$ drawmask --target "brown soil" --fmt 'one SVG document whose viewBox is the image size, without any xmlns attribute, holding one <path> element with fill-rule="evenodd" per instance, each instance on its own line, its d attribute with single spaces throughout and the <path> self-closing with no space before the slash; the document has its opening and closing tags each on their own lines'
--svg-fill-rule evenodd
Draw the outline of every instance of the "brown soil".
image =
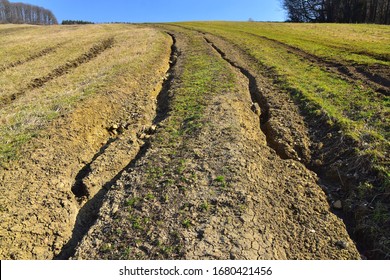
<svg viewBox="0 0 390 280">
<path fill-rule="evenodd" d="M 325 194 L 319 185 L 317 176 L 298 161 L 305 161 L 309 142 L 304 122 L 297 108 L 287 95 L 279 95 L 259 73 L 245 75 L 243 57 L 225 42 L 208 36 L 208 42 L 199 34 L 173 28 L 180 56 L 174 70 L 174 76 L 169 93 L 170 109 L 174 108 L 175 96 L 181 94 L 181 75 L 186 66 L 187 53 L 197 51 L 192 48 L 189 38 L 202 42 L 202 53 L 225 61 L 226 69 L 235 76 L 235 87 L 220 94 L 209 94 L 205 103 L 206 108 L 201 121 L 202 127 L 190 135 L 185 136 L 176 143 L 166 143 L 170 114 L 163 119 L 149 143 L 120 175 L 104 199 L 97 220 L 76 249 L 75 259 L 274 259 L 358 259 L 360 256 L 342 221 L 331 212 Z M 253 103 L 266 97 L 267 104 L 261 104 L 261 110 L 269 111 L 262 115 Z M 229 48 L 229 61 L 222 52 L 225 46 Z M 175 151 L 170 153 L 170 146 L 175 146 Z M 293 159 L 283 159 L 290 154 Z"/>
<path fill-rule="evenodd" d="M 125 90 L 117 89 L 97 95 L 80 103 L 73 111 L 52 122 L 50 126 L 23 148 L 23 159 L 7 164 L 7 169 L 0 170 L 0 184 L 1 200 L 0 259 L 51 259 L 61 254 L 67 254 L 66 244 L 71 247 L 85 227 L 84 223 L 93 223 L 100 199 L 110 185 L 110 181 L 128 164 L 128 159 L 134 157 L 143 141 L 140 137 L 154 114 L 156 94 L 160 91 L 162 78 L 168 67 L 168 55 L 162 59 L 155 62 L 154 66 L 143 73 L 144 80 L 142 84 L 134 83 Z M 86 54 L 67 65 L 57 69 L 60 75 L 65 73 L 72 68 L 93 58 L 112 43 L 111 39 L 94 47 Z M 54 79 L 56 74 L 42 80 Z"/>
<path fill-rule="evenodd" d="M 361 257 L 342 220 L 334 214 L 333 203 L 340 199 L 350 171 L 340 174 L 340 159 L 350 159 L 351 145 L 333 128 L 324 127 L 325 119 L 314 120 L 304 115 L 289 94 L 272 84 L 272 77 L 265 76 L 263 66 L 232 44 L 218 37 L 169 26 L 173 42 L 170 59 L 168 47 L 164 59 L 156 62 L 155 68 L 146 73 L 141 84 L 136 83 L 125 92 L 115 91 L 100 94 L 83 102 L 72 112 L 55 121 L 38 137 L 25 146 L 23 159 L 0 171 L 1 212 L 0 255 L 2 259 L 271 259 L 357 259 Z M 169 141 L 170 125 L 177 96 L 183 94 L 181 78 L 188 62 L 188 54 L 197 52 L 223 62 L 227 70 L 214 83 L 224 81 L 228 75 L 234 76 L 234 87 L 221 93 L 208 92 L 200 127 L 190 134 L 182 135 L 173 143 Z M 352 81 L 361 69 L 329 64 L 319 58 L 283 44 L 284 47 Z M 98 51 L 84 56 L 58 69 L 61 74 L 105 50 L 98 47 Z M 375 80 L 367 77 L 367 85 L 376 89 L 381 88 Z M 193 48 L 192 41 L 200 42 L 201 50 Z M 326 182 L 320 178 L 327 169 Z M 180 126 L 184 127 L 192 120 L 185 120 Z"/>
</svg>

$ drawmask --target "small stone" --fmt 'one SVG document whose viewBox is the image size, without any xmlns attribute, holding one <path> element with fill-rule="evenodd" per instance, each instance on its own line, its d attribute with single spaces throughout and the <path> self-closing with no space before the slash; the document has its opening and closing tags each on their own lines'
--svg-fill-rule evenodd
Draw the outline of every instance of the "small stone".
<svg viewBox="0 0 390 280">
<path fill-rule="evenodd" d="M 119 209 L 118 205 L 115 205 L 114 207 L 113 205 L 112 214 L 116 214 L 117 213 Z"/>
<path fill-rule="evenodd" d="M 117 130 L 118 133 L 121 134 L 123 133 L 125 129 L 123 125 L 120 125 Z"/>
<path fill-rule="evenodd" d="M 342 241 L 344 240 L 340 240 L 336 242 L 336 246 L 341 249 L 347 249 L 348 245 L 349 246 L 348 242 Z"/>
<path fill-rule="evenodd" d="M 251 108 L 251 109 L 256 115 L 260 116 L 261 114 L 261 109 L 258 103 L 252 103 Z"/>
<path fill-rule="evenodd" d="M 148 134 L 154 134 L 156 132 L 157 128 L 157 126 L 156 125 L 152 125 L 152 127 L 151 125 L 147 131 Z"/>
<path fill-rule="evenodd" d="M 339 200 L 335 201 L 333 204 L 333 208 L 339 210 L 340 210 L 344 207 L 342 207 L 342 202 Z"/>
<path fill-rule="evenodd" d="M 143 133 L 139 135 L 139 138 L 142 140 L 147 138 L 147 135 L 144 133 Z"/>
</svg>

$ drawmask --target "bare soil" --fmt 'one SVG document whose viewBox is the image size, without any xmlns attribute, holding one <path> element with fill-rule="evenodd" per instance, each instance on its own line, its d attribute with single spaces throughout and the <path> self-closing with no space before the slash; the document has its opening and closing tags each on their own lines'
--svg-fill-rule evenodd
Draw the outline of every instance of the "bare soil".
<svg viewBox="0 0 390 280">
<path fill-rule="evenodd" d="M 99 94 L 82 102 L 71 112 L 54 121 L 37 137 L 24 146 L 21 160 L 8 163 L 6 168 L 0 170 L 1 211 L 0 246 L 0 259 L 51 259 L 61 254 L 66 255 L 69 246 L 76 242 L 86 226 L 94 221 L 99 205 L 99 198 L 110 185 L 110 181 L 128 164 L 128 159 L 134 157 L 143 142 L 139 137 L 147 127 L 156 107 L 156 95 L 160 90 L 163 78 L 168 68 L 168 55 L 142 74 L 145 81 L 141 84 L 135 82 L 125 90 L 117 89 Z M 94 47 L 86 54 L 65 66 L 58 68 L 58 74 L 63 75 L 75 67 L 92 59 L 112 43 L 112 39 Z M 55 72 L 52 76 L 42 79 L 42 87 L 47 80 L 56 78 Z M 169 55 L 169 46 L 166 51 Z"/>
<path fill-rule="evenodd" d="M 335 214 L 334 204 L 342 195 L 340 191 L 348 177 L 338 173 L 338 161 L 350 156 L 350 145 L 336 132 L 323 126 L 322 120 L 313 121 L 306 116 L 290 95 L 274 86 L 257 62 L 234 45 L 218 37 L 176 27 L 165 26 L 163 30 L 172 36 L 172 49 L 167 48 L 165 58 L 157 62 L 154 69 L 146 72 L 141 84 L 136 84 L 126 92 L 112 91 L 86 100 L 70 113 L 52 122 L 48 128 L 24 147 L 24 158 L 0 171 L 1 212 L 0 255 L 2 259 L 288 259 L 358 259 L 362 258 L 343 220 Z M 188 64 L 189 53 L 208 56 L 223 63 L 226 70 L 209 87 L 205 100 L 201 101 L 204 108 L 199 127 L 192 133 L 181 135 L 172 143 L 170 125 L 177 98 L 183 92 L 182 77 Z M 387 86 L 381 69 L 362 70 L 351 66 L 335 65 L 291 47 L 282 45 L 301 56 L 353 80 L 358 77 L 377 90 Z M 68 65 L 59 68 L 59 75 L 93 58 L 110 45 L 108 41 L 91 49 L 91 54 L 79 58 Z M 213 90 L 219 83 L 227 80 L 227 76 L 234 77 L 234 87 L 217 93 Z M 378 80 L 366 76 L 366 71 L 378 74 Z M 42 78 L 42 87 L 53 76 Z M 197 42 L 202 46 L 196 50 L 191 42 Z M 186 120 L 179 125 L 186 127 L 192 120 Z"/>
<path fill-rule="evenodd" d="M 298 161 L 298 155 L 308 143 L 295 133 L 305 134 L 302 117 L 297 113 L 288 115 L 290 121 L 285 123 L 280 112 L 287 107 L 284 112 L 299 112 L 292 101 L 268 100 L 269 115 L 265 123 L 272 122 L 269 127 L 279 126 L 290 135 L 299 139 L 299 143 L 289 142 L 281 137 L 281 152 L 276 152 L 266 138 L 274 138 L 272 134 L 267 137 L 262 130 L 261 113 L 252 111 L 255 95 L 251 95 L 250 80 L 236 67 L 225 61 L 226 69 L 235 76 L 235 89 L 218 94 L 209 93 L 200 129 L 176 143 L 166 143 L 170 114 L 161 122 L 146 148 L 123 172 L 106 195 L 99 213 L 99 217 L 76 249 L 75 259 L 298 259 L 359 259 L 360 255 L 348 234 L 342 220 L 332 213 L 325 194 L 319 185 L 317 176 Z M 203 43 L 204 54 L 224 60 L 210 40 L 206 41 L 201 34 L 172 28 L 177 41 L 178 61 L 173 71 L 174 78 L 169 93 L 169 108 L 174 108 L 175 96 L 180 94 L 181 86 L 180 78 L 186 66 L 186 53 L 192 51 L 188 36 Z M 278 155 L 289 152 L 295 155 L 297 159 L 285 159 Z M 169 151 L 170 144 L 176 148 L 174 153 Z M 261 80 L 256 80 L 257 86 L 262 89 Z M 272 102 L 281 102 L 278 108 Z M 302 124 L 302 130 L 295 123 Z M 280 130 L 275 129 L 275 137 Z"/>
</svg>

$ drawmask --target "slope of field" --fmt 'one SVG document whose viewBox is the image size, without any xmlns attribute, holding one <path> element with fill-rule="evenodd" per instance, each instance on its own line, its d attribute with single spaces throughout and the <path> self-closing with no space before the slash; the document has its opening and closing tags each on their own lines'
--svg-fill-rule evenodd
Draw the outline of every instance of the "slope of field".
<svg viewBox="0 0 390 280">
<path fill-rule="evenodd" d="M 389 168 L 389 98 L 390 74 L 389 57 L 390 29 L 386 26 L 348 25 L 314 25 L 255 23 L 184 23 L 180 26 L 201 31 L 231 63 L 242 66 L 245 71 L 265 78 L 282 92 L 278 95 L 273 91 L 263 93 L 264 99 L 269 101 L 267 108 L 271 117 L 267 127 L 279 152 L 287 158 L 299 158 L 306 166 L 315 171 L 331 186 L 326 188 L 333 201 L 341 200 L 351 224 L 350 230 L 361 245 L 366 254 L 378 257 L 388 256 L 389 248 L 389 195 L 390 191 Z M 309 146 L 304 147 L 288 134 L 297 134 L 286 131 L 280 123 L 289 123 L 291 118 L 290 109 L 272 103 L 285 93 L 292 97 L 300 108 L 300 114 L 305 117 L 305 125 L 308 129 Z M 276 125 L 271 123 L 276 119 L 280 121 Z"/>
<path fill-rule="evenodd" d="M 97 197 L 103 195 L 104 187 L 128 164 L 128 158 L 137 153 L 142 141 L 139 137 L 151 122 L 156 106 L 155 101 L 168 68 L 171 40 L 169 36 L 151 28 L 122 25 L 30 27 L 13 25 L 0 25 L 1 43 L 0 54 L 2 67 L 0 73 L 1 88 L 0 97 L 0 158 L 2 167 L 0 171 L 0 212 L 1 216 L 0 241 L 0 258 L 5 259 L 50 259 L 59 254 L 66 243 L 82 229 L 85 222 L 81 217 L 88 216 L 87 223 L 93 221 Z M 80 226 L 75 231 L 75 223 Z"/>
<path fill-rule="evenodd" d="M 267 147 L 267 139 L 261 129 L 260 113 L 256 108 L 256 97 L 251 95 L 249 80 L 222 58 L 218 52 L 199 33 L 179 28 L 165 26 L 175 36 L 178 58 L 172 73 L 174 77 L 168 93 L 168 113 L 159 124 L 148 145 L 141 155 L 126 168 L 105 199 L 98 219 L 76 249 L 75 259 L 288 259 L 359 259 L 359 254 L 349 237 L 341 220 L 329 211 L 325 195 L 315 181 L 315 174 L 309 171 L 298 161 L 281 159 L 272 148 Z"/>
<path fill-rule="evenodd" d="M 304 25 L 263 23 L 196 22 L 160 25 L 105 25 L 37 27 L 10 25 L 1 26 L 0 77 L 0 216 L 0 258 L 7 259 L 339 259 L 388 258 L 390 254 L 388 150 L 389 78 L 389 27 L 354 25 Z"/>
</svg>

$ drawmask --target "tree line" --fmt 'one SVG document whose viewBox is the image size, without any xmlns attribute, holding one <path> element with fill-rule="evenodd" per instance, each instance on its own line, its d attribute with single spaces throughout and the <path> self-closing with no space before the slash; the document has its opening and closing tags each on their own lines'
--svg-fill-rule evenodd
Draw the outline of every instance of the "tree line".
<svg viewBox="0 0 390 280">
<path fill-rule="evenodd" d="M 0 0 L 0 23 L 27 24 L 47 25 L 58 24 L 57 20 L 53 13 L 49 10 L 44 8 L 28 4 L 22 3 L 11 3 L 7 0 Z"/>
<path fill-rule="evenodd" d="M 94 24 L 94 22 L 85 21 L 81 20 L 63 20 L 62 23 L 62 25 L 75 25 L 90 24 Z"/>
<path fill-rule="evenodd" d="M 283 0 L 283 8 L 287 11 L 288 21 L 297 22 L 324 22 L 347 23 L 365 23 L 390 24 L 390 0 Z"/>
</svg>

